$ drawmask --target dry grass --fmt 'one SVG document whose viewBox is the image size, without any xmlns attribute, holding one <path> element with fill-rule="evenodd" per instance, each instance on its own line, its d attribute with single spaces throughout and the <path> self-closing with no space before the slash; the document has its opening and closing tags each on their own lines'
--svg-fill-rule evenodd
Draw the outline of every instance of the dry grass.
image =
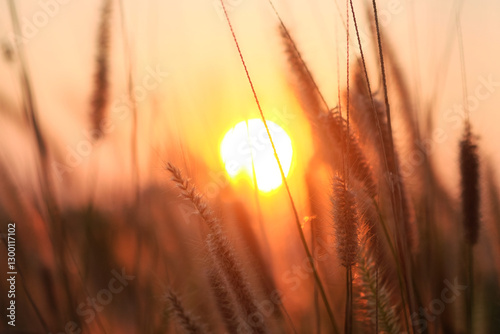
<svg viewBox="0 0 500 334">
<path fill-rule="evenodd" d="M 420 110 L 411 103 L 415 98 L 397 58 L 397 52 L 384 37 L 387 32 L 379 26 L 376 0 L 371 3 L 368 23 L 363 21 L 355 11 L 359 3 L 347 0 L 344 9 L 356 30 L 347 32 L 347 40 L 352 39 L 351 58 L 347 53 L 347 76 L 335 94 L 321 90 L 300 49 L 272 1 L 268 1 L 278 19 L 283 61 L 288 58 L 290 87 L 313 136 L 313 150 L 304 176 L 307 194 L 299 193 L 282 169 L 269 128 L 267 132 L 279 165 L 284 187 L 279 205 L 290 211 L 284 224 L 286 232 L 257 227 L 273 214 L 257 191 L 249 202 L 239 202 L 230 183 L 219 186 L 214 193 L 203 194 L 200 180 L 211 172 L 191 151 L 181 149 L 184 161 L 170 155 L 163 174 L 171 177 L 171 183 L 157 180 L 146 185 L 140 183 L 137 147 L 137 104 L 134 100 L 131 140 L 132 200 L 115 206 L 96 203 L 91 199 L 83 207 L 60 207 L 57 197 L 62 196 L 50 168 L 54 146 L 38 120 L 39 115 L 22 44 L 8 56 L 11 63 L 18 56 L 23 111 L 35 155 L 37 190 L 24 190 L 5 158 L 0 160 L 0 232 L 6 233 L 9 222 L 17 222 L 17 330 L 1 322 L 0 331 L 7 333 L 69 332 L 96 333 L 470 333 L 492 333 L 498 330 L 500 287 L 500 231 L 499 192 L 491 165 L 484 174 L 481 146 L 467 116 L 462 139 L 456 143 L 457 160 L 449 164 L 456 167 L 461 196 L 458 200 L 444 188 L 428 152 L 422 152 L 422 163 L 413 165 L 413 175 L 402 173 L 401 166 L 409 160 L 400 137 L 394 135 L 396 118 L 407 133 L 406 142 L 427 141 L 433 128 L 422 131 Z M 105 0 L 100 11 L 90 119 L 94 142 L 103 137 L 102 125 L 107 116 L 111 95 L 110 62 L 111 15 L 114 2 Z M 263 122 L 267 114 L 254 83 L 252 68 L 246 66 L 246 50 L 240 47 L 238 31 L 232 28 L 233 17 L 223 8 L 237 56 Z M 377 51 L 363 49 L 359 31 L 368 28 Z M 126 71 L 128 98 L 133 99 L 132 68 L 130 62 Z M 14 1 L 8 2 L 15 31 L 21 31 Z M 108 196 L 117 201 L 125 196 L 117 190 Z M 0 273 L 3 290 L 7 290 L 5 270 Z M 0 307 L 5 310 L 8 302 L 4 293 L 0 299 Z M 15 108 L 1 99 L 0 108 Z M 97 155 L 89 157 L 90 162 L 98 163 Z"/>
</svg>

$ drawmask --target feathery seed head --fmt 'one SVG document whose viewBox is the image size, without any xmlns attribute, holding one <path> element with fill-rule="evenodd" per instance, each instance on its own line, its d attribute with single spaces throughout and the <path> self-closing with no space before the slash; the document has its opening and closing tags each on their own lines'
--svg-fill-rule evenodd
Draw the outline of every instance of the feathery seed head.
<svg viewBox="0 0 500 334">
<path fill-rule="evenodd" d="M 343 266 L 347 267 L 355 264 L 358 251 L 358 227 L 360 218 L 357 209 L 354 194 L 348 189 L 344 180 L 338 175 L 333 182 L 333 193 L 332 197 L 333 213 L 334 227 L 337 246 L 337 252 Z"/>
<path fill-rule="evenodd" d="M 189 179 L 184 177 L 179 169 L 171 163 L 167 163 L 166 169 L 172 174 L 171 180 L 174 182 L 181 191 L 180 196 L 185 199 L 191 202 L 202 218 L 207 224 L 210 229 L 214 228 L 217 224 L 218 220 L 208 206 L 203 197 L 197 190 L 195 186 L 191 183 Z"/>
</svg>

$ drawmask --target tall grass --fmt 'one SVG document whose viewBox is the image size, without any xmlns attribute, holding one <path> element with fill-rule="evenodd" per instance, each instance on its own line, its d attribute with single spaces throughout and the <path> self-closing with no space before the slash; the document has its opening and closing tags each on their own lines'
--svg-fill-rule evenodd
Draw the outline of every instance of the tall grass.
<svg viewBox="0 0 500 334">
<path fill-rule="evenodd" d="M 132 107 L 130 142 L 131 171 L 130 202 L 125 202 L 123 192 L 110 192 L 109 197 L 120 204 L 108 205 L 91 200 L 80 207 L 61 206 L 60 198 L 72 194 L 57 182 L 50 167 L 58 146 L 40 121 L 43 115 L 36 102 L 37 93 L 23 45 L 17 45 L 8 62 L 16 65 L 22 105 L 19 109 L 25 116 L 25 132 L 33 144 L 39 192 L 21 187 L 23 183 L 9 167 L 8 157 L 0 160 L 0 229 L 5 235 L 9 222 L 17 222 L 17 331 L 2 322 L 0 331 L 6 332 L 159 333 L 489 333 L 497 331 L 500 312 L 494 296 L 500 296 L 499 197 L 492 166 L 484 174 L 482 161 L 487 160 L 478 144 L 477 128 L 467 110 L 462 137 L 456 144 L 457 161 L 449 161 L 451 180 L 459 186 L 459 199 L 444 187 L 429 152 L 424 150 L 422 163 L 414 166 L 414 175 L 404 174 L 400 166 L 411 160 L 402 141 L 411 142 L 411 148 L 431 137 L 432 127 L 419 124 L 425 116 L 410 102 L 420 95 L 409 88 L 407 73 L 398 63 L 398 45 L 391 45 L 385 37 L 391 32 L 382 29 L 377 1 L 366 4 L 367 21 L 360 16 L 361 2 L 347 0 L 337 19 L 345 29 L 345 38 L 336 37 L 337 71 L 326 79 L 338 82 L 338 92 L 326 91 L 307 61 L 307 49 L 296 37 L 291 25 L 271 0 L 265 2 L 275 15 L 281 60 L 286 61 L 289 89 L 300 106 L 303 133 L 312 132 L 311 160 L 296 158 L 306 173 L 286 179 L 267 121 L 268 112 L 258 89 L 260 83 L 247 63 L 249 53 L 233 24 L 237 19 L 221 0 L 226 32 L 237 51 L 220 57 L 236 57 L 267 132 L 285 189 L 260 197 L 254 169 L 252 201 L 241 201 L 230 183 L 217 184 L 218 188 L 209 194 L 200 190 L 211 173 L 195 152 L 182 149 L 183 162 L 177 161 L 178 154 L 165 154 L 168 162 L 159 179 L 145 185 L 139 178 L 139 105 L 134 96 L 134 57 L 122 2 L 118 2 L 125 57 L 126 94 Z M 96 61 L 90 63 L 92 81 L 89 118 L 95 142 L 107 146 L 102 127 L 110 112 L 114 83 L 110 74 L 112 23 L 115 1 L 103 0 L 98 14 Z M 268 228 L 271 222 L 269 205 L 286 207 L 286 218 L 279 225 L 282 230 Z M 468 96 L 461 26 L 457 18 L 464 99 Z M 7 1 L 15 33 L 22 34 L 15 1 Z M 370 31 L 375 50 L 368 50 L 362 42 L 361 30 Z M 340 56 L 345 56 L 345 77 L 341 72 Z M 92 164 L 99 165 L 99 155 L 87 157 Z M 9 302 L 3 293 L 0 306 L 5 310 Z M 407 138 L 396 136 L 401 123 Z M 1 273 L 2 288 L 7 288 L 5 270 Z M 304 176 L 305 190 L 294 183 Z M 345 42 L 347 54 L 338 54 Z"/>
</svg>

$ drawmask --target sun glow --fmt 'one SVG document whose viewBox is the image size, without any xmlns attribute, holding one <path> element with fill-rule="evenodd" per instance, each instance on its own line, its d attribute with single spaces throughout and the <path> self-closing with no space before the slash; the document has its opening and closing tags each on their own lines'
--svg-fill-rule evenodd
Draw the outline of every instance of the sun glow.
<svg viewBox="0 0 500 334">
<path fill-rule="evenodd" d="M 243 172 L 253 180 L 253 172 L 255 169 L 255 175 L 257 186 L 260 191 L 267 192 L 278 188 L 282 183 L 281 174 L 264 123 L 259 119 L 252 119 L 237 124 L 227 132 L 221 144 L 220 149 L 221 156 L 228 174 L 234 179 Z M 277 124 L 270 121 L 266 121 L 285 175 L 288 175 L 291 165 L 293 153 L 292 143 L 290 138 L 286 132 Z"/>
</svg>

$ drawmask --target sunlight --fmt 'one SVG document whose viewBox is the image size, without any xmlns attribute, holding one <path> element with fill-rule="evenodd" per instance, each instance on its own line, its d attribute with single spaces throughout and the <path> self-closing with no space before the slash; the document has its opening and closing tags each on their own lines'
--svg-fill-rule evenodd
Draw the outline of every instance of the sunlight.
<svg viewBox="0 0 500 334">
<path fill-rule="evenodd" d="M 275 158 L 271 143 L 262 120 L 258 119 L 252 119 L 247 121 L 243 121 L 237 124 L 227 132 L 221 144 L 220 149 L 221 156 L 228 174 L 234 179 L 243 172 L 253 180 L 253 165 L 255 168 L 255 173 L 258 190 L 266 192 L 276 189 L 282 184 L 282 180 L 277 162 Z M 277 124 L 270 121 L 266 121 L 278 154 L 285 176 L 287 176 L 291 166 L 293 151 L 291 140 L 287 133 Z"/>
</svg>

